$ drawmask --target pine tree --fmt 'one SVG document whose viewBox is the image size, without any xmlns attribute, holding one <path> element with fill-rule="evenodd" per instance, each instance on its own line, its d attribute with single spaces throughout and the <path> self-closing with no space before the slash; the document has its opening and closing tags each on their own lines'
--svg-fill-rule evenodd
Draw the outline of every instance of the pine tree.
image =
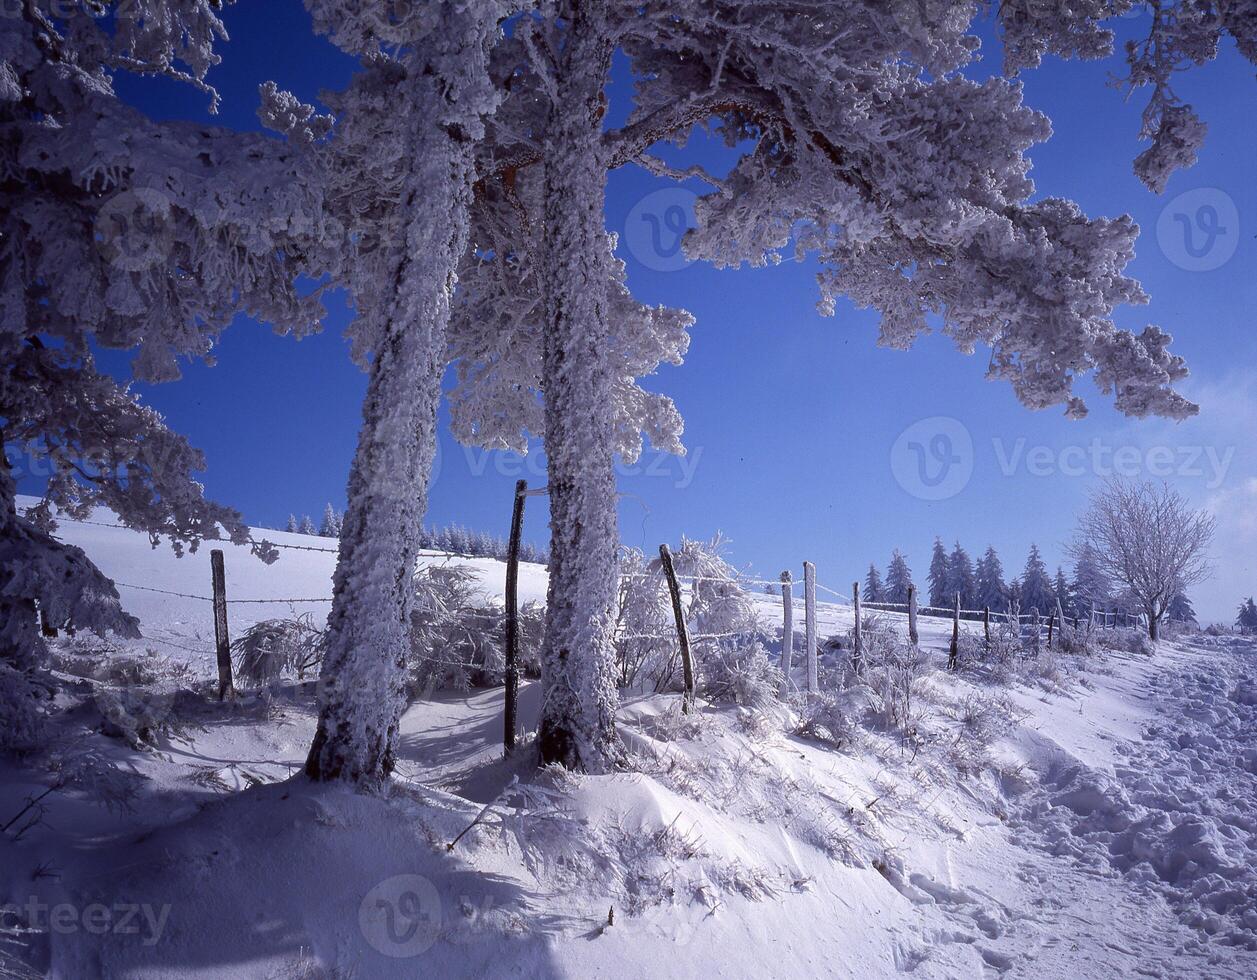
<svg viewBox="0 0 1257 980">
<path fill-rule="evenodd" d="M 296 518 L 294 514 L 290 513 L 287 520 L 285 530 L 290 533 L 298 533 L 298 526 Z"/>
<path fill-rule="evenodd" d="M 895 549 L 887 571 L 884 592 L 886 602 L 897 604 L 906 604 L 908 600 L 908 590 L 912 582 L 911 571 L 904 557 L 899 549 Z"/>
<path fill-rule="evenodd" d="M 939 608 L 948 608 L 955 597 L 949 595 L 949 570 L 947 553 L 941 539 L 936 537 L 933 548 L 932 557 L 928 573 L 929 605 Z"/>
<path fill-rule="evenodd" d="M 870 563 L 864 585 L 864 599 L 869 602 L 882 602 L 883 586 L 881 576 L 879 571 L 874 563 Z"/>
<path fill-rule="evenodd" d="M 1059 603 L 1064 614 L 1071 616 L 1077 616 L 1073 594 L 1062 567 L 1058 566 L 1053 585 L 1053 595 L 1055 599 Z"/>
<path fill-rule="evenodd" d="M 303 515 L 298 528 L 298 533 L 305 535 L 315 535 L 317 532 L 314 524 L 309 515 Z"/>
<path fill-rule="evenodd" d="M 327 537 L 338 537 L 341 530 L 341 521 L 340 517 L 330 503 L 326 504 L 321 523 L 318 531 L 319 535 Z"/>
<path fill-rule="evenodd" d="M 1180 590 L 1175 593 L 1166 611 L 1166 617 L 1172 622 L 1183 624 L 1193 624 L 1198 621 L 1191 601 L 1184 591 Z"/>
<path fill-rule="evenodd" d="M 1073 580 L 1071 588 L 1076 614 L 1080 616 L 1089 616 L 1093 608 L 1100 610 L 1107 609 L 1112 601 L 1113 585 L 1099 567 L 1092 547 L 1087 543 L 1080 547 L 1075 563 Z"/>
<path fill-rule="evenodd" d="M 1037 608 L 1042 616 L 1046 617 L 1054 606 L 1054 596 L 1051 581 L 1037 546 L 1032 544 L 1020 582 L 1020 600 L 1023 611 L 1027 612 Z"/>
<path fill-rule="evenodd" d="M 1245 633 L 1252 633 L 1257 632 L 1257 604 L 1251 596 L 1241 603 L 1235 624 Z"/>
<path fill-rule="evenodd" d="M 977 595 L 975 575 L 971 559 L 967 552 L 957 541 L 947 561 L 947 587 L 948 605 L 953 604 L 958 593 L 963 608 L 973 608 Z"/>
<path fill-rule="evenodd" d="M 1007 602 L 1007 587 L 1004 581 L 1002 564 L 993 546 L 988 546 L 983 556 L 978 562 L 976 572 L 976 582 L 977 600 L 976 605 L 994 610 L 1003 610 Z"/>
</svg>

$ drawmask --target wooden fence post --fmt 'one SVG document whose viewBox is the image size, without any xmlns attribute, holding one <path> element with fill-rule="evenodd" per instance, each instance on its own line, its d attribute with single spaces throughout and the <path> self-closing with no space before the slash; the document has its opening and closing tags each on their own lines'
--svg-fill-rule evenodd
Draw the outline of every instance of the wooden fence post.
<svg viewBox="0 0 1257 980">
<path fill-rule="evenodd" d="M 807 688 L 809 693 L 815 693 L 819 690 L 817 629 L 816 616 L 816 582 L 815 567 L 813 563 L 805 561 L 803 565 L 804 573 L 805 621 Z"/>
<path fill-rule="evenodd" d="M 1059 597 L 1057 597 L 1055 610 L 1058 623 L 1058 632 L 1063 636 L 1067 620 Z"/>
<path fill-rule="evenodd" d="M 1056 621 L 1056 614 L 1055 610 L 1051 610 L 1049 617 L 1047 639 L 1047 645 L 1048 649 L 1052 649 L 1053 645 L 1053 641 L 1054 629 Z"/>
<path fill-rule="evenodd" d="M 670 593 L 682 659 L 684 689 L 682 709 L 684 713 L 689 713 L 694 699 L 695 681 L 688 632 L 678 583 L 671 553 L 666 544 L 661 544 L 659 550 L 661 561 Z"/>
<path fill-rule="evenodd" d="M 1040 634 L 1041 628 L 1041 619 L 1038 607 L 1034 606 L 1031 611 L 1031 624 L 1033 640 L 1033 649 L 1035 653 L 1039 652 L 1041 638 Z"/>
<path fill-rule="evenodd" d="M 955 670 L 958 664 L 958 653 L 961 597 L 957 591 L 955 601 L 953 621 L 953 629 L 949 652 L 948 669 Z"/>
<path fill-rule="evenodd" d="M 919 637 L 917 625 L 917 610 L 916 587 L 914 584 L 908 584 L 908 608 L 909 638 L 911 645 L 916 646 L 919 642 Z"/>
<path fill-rule="evenodd" d="M 792 666 L 793 654 L 793 628 L 791 574 L 788 570 L 781 572 L 783 607 L 783 630 L 781 664 L 786 680 L 786 690 L 793 688 Z"/>
<path fill-rule="evenodd" d="M 986 645 L 989 647 L 991 641 L 990 624 L 990 609 L 989 605 L 985 605 L 983 609 L 983 617 L 985 641 Z"/>
<path fill-rule="evenodd" d="M 211 552 L 211 564 L 214 620 L 219 681 L 219 701 L 235 695 L 228 627 L 227 606 L 225 591 L 224 551 L 215 548 Z"/>
<path fill-rule="evenodd" d="M 859 582 L 855 581 L 853 585 L 853 608 L 854 612 L 853 647 L 851 660 L 853 672 L 858 676 L 862 667 L 862 623 L 861 604 L 859 588 Z"/>
<path fill-rule="evenodd" d="M 513 502 L 510 535 L 508 541 L 505 591 L 504 710 L 504 753 L 510 755 L 516 747 L 516 737 L 519 676 L 518 639 L 518 564 L 524 509 L 527 493 L 527 480 L 517 480 Z"/>
</svg>

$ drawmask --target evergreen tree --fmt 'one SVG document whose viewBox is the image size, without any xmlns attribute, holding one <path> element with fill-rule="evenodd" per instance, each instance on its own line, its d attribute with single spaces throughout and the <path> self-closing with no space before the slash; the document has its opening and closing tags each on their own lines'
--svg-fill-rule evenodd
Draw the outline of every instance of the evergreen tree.
<svg viewBox="0 0 1257 980">
<path fill-rule="evenodd" d="M 1007 611 L 1015 607 L 1024 612 L 1028 612 L 1028 607 L 1024 602 L 1024 594 L 1021 579 L 1015 578 L 1007 584 L 1004 595 L 1003 609 Z"/>
<path fill-rule="evenodd" d="M 303 515 L 298 529 L 298 533 L 306 535 L 316 535 L 316 529 L 311 519 L 308 515 Z"/>
<path fill-rule="evenodd" d="M 882 597 L 884 589 L 880 573 L 875 564 L 870 563 L 864 585 L 864 600 L 871 602 L 877 602 L 884 601 Z"/>
<path fill-rule="evenodd" d="M 886 576 L 884 592 L 884 601 L 897 604 L 906 604 L 908 600 L 908 588 L 912 584 L 911 571 L 904 557 L 899 549 L 895 549 Z"/>
<path fill-rule="evenodd" d="M 936 537 L 928 574 L 929 604 L 934 607 L 947 608 L 950 604 L 948 593 L 949 589 L 949 566 L 947 553 L 941 539 Z"/>
<path fill-rule="evenodd" d="M 295 515 L 290 513 L 288 517 L 285 530 L 290 533 L 298 533 L 298 524 Z"/>
<path fill-rule="evenodd" d="M 1036 607 L 1045 618 L 1054 606 L 1054 595 L 1051 581 L 1037 546 L 1032 544 L 1020 582 L 1020 598 L 1023 611 L 1028 612 Z"/>
<path fill-rule="evenodd" d="M 1170 621 L 1185 624 L 1193 624 L 1198 621 L 1191 601 L 1184 591 L 1180 590 L 1175 593 L 1167 609 L 1166 616 Z"/>
<path fill-rule="evenodd" d="M 1075 564 L 1072 591 L 1076 614 L 1080 616 L 1089 616 L 1093 607 L 1102 610 L 1108 608 L 1112 600 L 1113 585 L 1099 567 L 1090 544 L 1084 544 L 1080 549 Z"/>
<path fill-rule="evenodd" d="M 948 605 L 953 604 L 958 593 L 963 608 L 973 608 L 976 598 L 976 582 L 973 564 L 966 550 L 957 541 L 951 554 L 947 560 L 947 589 Z"/>
<path fill-rule="evenodd" d="M 976 581 L 977 605 L 995 610 L 1003 610 L 1007 601 L 1007 587 L 1004 581 L 1002 564 L 993 546 L 989 546 L 977 564 Z"/>
<path fill-rule="evenodd" d="M 1236 621 L 1236 625 L 1245 633 L 1257 632 L 1257 604 L 1251 596 L 1240 606 Z"/>
<path fill-rule="evenodd" d="M 1059 602 L 1063 612 L 1069 616 L 1076 616 L 1077 612 L 1075 608 L 1073 594 L 1062 567 L 1058 566 L 1054 581 L 1053 592 L 1055 599 Z"/>
<path fill-rule="evenodd" d="M 319 534 L 326 537 L 339 537 L 341 530 L 341 519 L 330 503 L 326 505 L 319 530 Z"/>
</svg>

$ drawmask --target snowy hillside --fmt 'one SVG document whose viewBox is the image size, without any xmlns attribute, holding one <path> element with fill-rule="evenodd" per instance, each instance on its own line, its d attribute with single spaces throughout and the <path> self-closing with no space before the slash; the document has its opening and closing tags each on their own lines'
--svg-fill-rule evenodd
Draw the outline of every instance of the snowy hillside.
<svg viewBox="0 0 1257 980">
<path fill-rule="evenodd" d="M 922 620 L 924 662 L 911 687 L 912 736 L 851 701 L 819 736 L 785 705 L 706 704 L 684 717 L 675 694 L 628 697 L 618 719 L 630 766 L 610 776 L 583 776 L 501 761 L 501 688 L 419 697 L 404 715 L 397 781 L 385 800 L 307 783 L 299 774 L 314 728 L 313 685 L 292 683 L 224 705 L 203 696 L 213 668 L 207 549 L 181 559 L 103 518 L 100 524 L 63 524 L 58 533 L 118 580 L 125 606 L 140 618 L 145 638 L 113 649 L 164 664 L 152 677 L 66 673 L 97 641 L 57 640 L 57 667 L 70 683 L 49 769 L 1 769 L 0 976 L 111 977 L 779 976 L 1250 977 L 1257 974 L 1257 647 L 1233 637 L 1162 643 L 1153 655 L 1116 649 L 1048 659 L 1012 677 L 944 670 L 950 623 Z M 326 611 L 335 553 L 287 548 L 272 567 L 227 546 L 227 588 L 233 633 L 267 617 Z M 140 691 L 163 719 L 154 749 L 106 735 L 110 689 Z M 430 555 L 425 562 L 471 565 L 484 592 L 500 596 L 505 572 L 498 561 Z M 820 606 L 821 638 L 850 629 L 849 607 Z M 544 568 L 521 571 L 521 599 L 545 599 Z M 767 633 L 780 632 L 780 598 L 754 596 Z M 258 530 L 279 545 L 332 548 L 334 540 Z M 537 717 L 537 685 L 524 685 L 523 717 Z"/>
</svg>

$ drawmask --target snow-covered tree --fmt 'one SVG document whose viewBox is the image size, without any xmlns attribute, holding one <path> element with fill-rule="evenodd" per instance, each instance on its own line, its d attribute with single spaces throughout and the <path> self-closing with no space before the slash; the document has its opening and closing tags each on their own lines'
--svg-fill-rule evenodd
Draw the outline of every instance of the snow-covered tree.
<svg viewBox="0 0 1257 980">
<path fill-rule="evenodd" d="M 976 602 L 976 582 L 973 564 L 967 552 L 957 540 L 953 550 L 947 558 L 947 593 L 952 603 L 955 598 L 958 593 L 963 608 L 972 608 Z"/>
<path fill-rule="evenodd" d="M 995 610 L 1003 610 L 1007 600 L 1007 587 L 1005 583 L 1002 564 L 993 546 L 989 546 L 977 564 L 975 577 L 976 581 L 977 605 Z"/>
<path fill-rule="evenodd" d="M 1252 597 L 1248 597 L 1240 606 L 1236 619 L 1236 625 L 1242 632 L 1249 633 L 1257 632 L 1257 604 Z"/>
<path fill-rule="evenodd" d="M 1089 372 L 1127 414 L 1183 416 L 1196 410 L 1171 388 L 1186 372 L 1181 360 L 1167 353 L 1168 336 L 1154 326 L 1137 336 L 1117 330 L 1110 317 L 1118 304 L 1143 300 L 1142 290 L 1121 271 L 1132 256 L 1135 227 L 1129 218 L 1089 220 L 1073 203 L 1050 198 L 1033 201 L 1025 150 L 1049 134 L 1047 119 L 1021 106 L 1021 88 L 1002 80 L 973 81 L 963 76 L 978 46 L 969 28 L 977 7 L 958 3 L 930 5 L 911 17 L 887 17 L 884 8 L 854 0 L 824 5 L 786 0 L 757 4 L 697 2 L 664 7 L 560 1 L 521 23 L 512 38 L 527 51 L 527 67 L 512 74 L 512 92 L 528 92 L 534 121 L 492 158 L 501 198 L 517 202 L 530 183 L 541 185 L 541 219 L 534 237 L 541 242 L 541 373 L 546 379 L 544 418 L 554 519 L 546 706 L 540 743 L 544 757 L 600 769 L 613 753 L 611 659 L 607 630 L 614 602 L 615 500 L 610 460 L 615 438 L 616 332 L 610 331 L 601 215 L 607 169 L 634 160 L 662 177 L 700 177 L 714 189 L 697 203 L 698 227 L 685 238 L 689 255 L 721 266 L 775 261 L 786 247 L 820 258 L 821 307 L 829 312 L 839 294 L 882 311 L 882 343 L 908 347 L 934 313 L 962 351 L 991 346 L 991 376 L 1008 380 L 1027 406 L 1062 404 L 1073 418 L 1086 411 L 1072 384 Z M 741 155 L 728 175 L 714 176 L 695 166 L 674 171 L 646 152 L 659 139 L 685 140 L 695 124 L 707 124 Z M 606 75 L 618 45 L 636 79 L 633 110 L 623 128 L 604 129 Z M 1040 32 L 1047 52 L 1077 53 L 1053 33 L 1060 18 L 1043 17 L 1034 29 L 1014 22 L 1007 32 L 1024 51 Z M 524 169 L 558 159 L 564 163 L 530 178 Z"/>
<path fill-rule="evenodd" d="M 1054 600 L 1060 604 L 1063 612 L 1067 615 L 1074 615 L 1074 599 L 1070 585 L 1062 567 L 1058 566 L 1053 583 L 1052 591 Z"/>
<path fill-rule="evenodd" d="M 1046 566 L 1036 545 L 1032 543 L 1019 583 L 1019 598 L 1022 609 L 1028 612 L 1037 608 L 1042 616 L 1046 617 L 1055 605 L 1052 581 L 1048 574 Z"/>
<path fill-rule="evenodd" d="M 874 563 L 870 563 L 864 582 L 864 599 L 869 602 L 879 602 L 884 601 L 883 596 L 884 589 L 880 572 Z"/>
<path fill-rule="evenodd" d="M 348 482 L 326 656 L 322 666 L 320 718 L 305 770 L 317 780 L 342 779 L 370 789 L 383 783 L 393 767 L 398 721 L 405 704 L 406 659 L 414 590 L 411 586 L 435 447 L 435 423 L 457 265 L 466 250 L 476 174 L 475 152 L 498 97 L 489 75 L 489 56 L 509 4 L 443 2 L 410 6 L 386 0 L 306 0 L 316 29 L 363 63 L 347 90 L 326 97 L 338 120 L 330 138 L 318 150 L 329 220 L 337 221 L 340 263 L 332 266 L 333 278 L 347 286 L 357 315 L 350 328 L 354 356 L 369 371 L 362 426 Z M 303 122 L 313 110 L 274 88 L 265 91 L 264 118 L 293 142 L 305 143 Z"/>
<path fill-rule="evenodd" d="M 303 515 L 298 526 L 298 533 L 305 535 L 316 535 L 317 531 L 313 521 L 309 515 Z"/>
<path fill-rule="evenodd" d="M 170 540 L 177 551 L 225 533 L 239 543 L 250 535 L 236 511 L 206 501 L 194 475 L 205 460 L 123 385 L 96 370 L 94 348 L 136 350 L 131 370 L 138 381 L 157 382 L 177 378 L 179 357 L 209 358 L 214 340 L 240 310 L 268 320 L 280 331 L 305 333 L 317 322 L 317 300 L 294 288 L 295 255 L 309 209 L 296 155 L 255 134 L 232 134 L 208 127 L 151 121 L 115 97 L 112 76 L 121 70 L 191 82 L 214 98 L 203 78 L 217 60 L 212 44 L 224 34 L 215 6 L 195 0 L 148 0 L 130 16 L 116 16 L 118 4 L 23 3 L 0 20 L 0 260 L 0 435 L 6 447 L 49 460 L 51 471 L 43 503 L 30 515 L 17 515 L 11 475 L 0 477 L 0 661 L 26 669 L 42 661 L 42 641 L 32 635 L 35 602 L 50 623 L 135 635 L 135 621 L 122 612 L 114 586 L 78 551 L 51 538 L 55 508 L 80 518 L 97 505 L 115 510 L 123 524 Z M 275 552 L 263 541 L 255 552 L 270 561 Z"/>
<path fill-rule="evenodd" d="M 948 608 L 954 600 L 954 592 L 950 592 L 949 569 L 947 552 L 940 537 L 936 537 L 933 547 L 931 562 L 928 573 L 929 605 L 940 608 Z"/>
<path fill-rule="evenodd" d="M 1159 625 L 1175 595 L 1200 582 L 1209 572 L 1208 552 L 1216 523 L 1209 513 L 1193 510 L 1182 495 L 1166 485 L 1111 480 L 1094 491 L 1087 509 L 1080 515 L 1074 549 L 1077 555 L 1084 544 L 1090 544 L 1097 567 L 1114 581 L 1120 583 L 1146 616 L 1150 639 L 1157 640 Z"/>
<path fill-rule="evenodd" d="M 1184 591 L 1179 590 L 1175 592 L 1166 612 L 1166 619 L 1171 622 L 1187 625 L 1197 623 L 1197 619 L 1192 602 Z"/>
<path fill-rule="evenodd" d="M 319 535 L 329 537 L 337 537 L 341 532 L 342 518 L 332 506 L 329 501 L 326 505 L 318 531 Z"/>
<path fill-rule="evenodd" d="M 1112 599 L 1113 589 L 1112 583 L 1098 565 L 1094 551 L 1089 542 L 1083 541 L 1075 552 L 1074 574 L 1071 589 L 1074 599 L 1076 614 L 1082 616 L 1088 616 L 1092 609 L 1105 609 Z"/>
<path fill-rule="evenodd" d="M 911 571 L 904 557 L 899 549 L 895 549 L 888 567 L 885 583 L 885 601 L 897 604 L 907 604 L 909 587 L 912 583 Z"/>
<path fill-rule="evenodd" d="M 285 530 L 290 533 L 298 533 L 298 525 L 297 520 L 294 514 L 290 513 L 286 522 Z"/>
</svg>

